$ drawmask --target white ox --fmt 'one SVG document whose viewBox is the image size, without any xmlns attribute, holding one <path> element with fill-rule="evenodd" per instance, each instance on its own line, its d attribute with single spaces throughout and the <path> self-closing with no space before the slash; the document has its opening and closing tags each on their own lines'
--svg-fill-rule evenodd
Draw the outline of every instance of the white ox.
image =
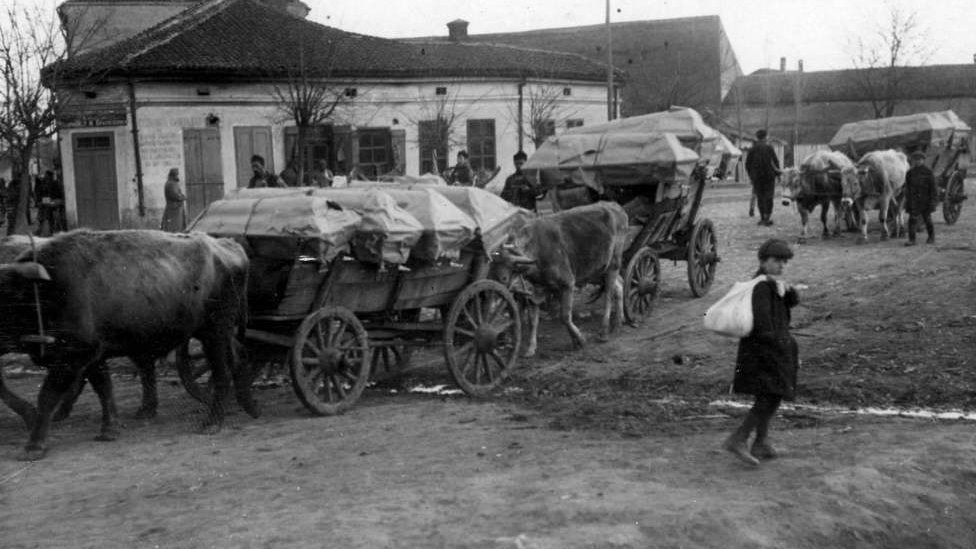
<svg viewBox="0 0 976 549">
<path fill-rule="evenodd" d="M 879 218 L 882 228 L 881 240 L 886 240 L 891 236 L 888 226 L 888 219 L 893 218 L 896 228 L 896 235 L 902 231 L 902 223 L 899 200 L 909 166 L 906 155 L 900 151 L 890 150 L 874 151 L 864 154 L 855 167 L 842 169 L 843 204 L 853 208 L 858 216 L 861 232 L 858 243 L 867 242 L 867 210 L 879 209 Z"/>
</svg>

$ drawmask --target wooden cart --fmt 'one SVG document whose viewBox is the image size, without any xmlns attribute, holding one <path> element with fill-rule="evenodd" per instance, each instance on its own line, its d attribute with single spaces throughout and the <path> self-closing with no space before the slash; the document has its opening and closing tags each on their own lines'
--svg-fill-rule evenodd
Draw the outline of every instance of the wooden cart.
<svg viewBox="0 0 976 549">
<path fill-rule="evenodd" d="M 830 149 L 846 153 L 855 163 L 865 154 L 873 150 L 896 149 L 908 154 L 921 150 L 926 156 L 926 164 L 931 168 L 937 179 L 943 217 L 947 225 L 955 224 L 961 212 L 963 202 L 967 199 L 964 188 L 967 167 L 969 163 L 969 142 L 972 129 L 951 110 L 853 122 L 843 125 L 830 141 Z"/>
<path fill-rule="evenodd" d="M 418 346 L 440 346 L 452 377 L 465 393 L 481 398 L 497 389 L 516 363 L 521 337 L 521 321 L 515 298 L 503 284 L 486 279 L 488 256 L 479 238 L 464 247 L 459 259 L 407 267 L 361 262 L 345 254 L 327 262 L 311 256 L 297 255 L 283 267 L 280 258 L 268 259 L 259 250 L 249 246 L 252 274 L 249 291 L 249 314 L 244 352 L 252 365 L 274 358 L 287 362 L 293 388 L 304 405 L 316 415 L 332 415 L 350 408 L 360 396 L 372 375 L 404 366 L 411 349 Z M 189 393 L 205 403 L 210 397 L 209 369 L 204 361 L 195 361 L 186 347 L 180 354 L 180 376 Z"/>
</svg>

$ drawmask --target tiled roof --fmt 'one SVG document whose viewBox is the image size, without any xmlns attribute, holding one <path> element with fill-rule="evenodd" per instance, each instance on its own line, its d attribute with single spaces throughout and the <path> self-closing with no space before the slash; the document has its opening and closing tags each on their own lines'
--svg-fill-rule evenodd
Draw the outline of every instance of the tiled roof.
<svg viewBox="0 0 976 549">
<path fill-rule="evenodd" d="M 800 96 L 804 102 L 864 101 L 870 99 L 861 83 L 867 77 L 878 83 L 884 82 L 883 69 L 855 69 L 798 73 L 794 71 L 783 72 L 764 69 L 737 79 L 732 90 L 726 98 L 726 103 L 734 102 L 738 93 L 744 105 L 783 104 L 792 104 L 794 100 L 794 81 L 800 77 Z M 904 100 L 912 99 L 947 98 L 976 95 L 976 64 L 936 65 L 898 68 L 896 99 Z"/>
<path fill-rule="evenodd" d="M 175 78 L 188 76 L 272 78 L 298 72 L 304 59 L 305 70 L 310 75 L 337 77 L 524 77 L 544 69 L 546 74 L 574 80 L 602 81 L 605 77 L 605 66 L 577 55 L 501 46 L 454 43 L 412 43 L 352 33 L 318 24 L 263 5 L 253 0 L 210 0 L 201 3 L 137 35 L 102 49 L 71 58 L 58 67 L 59 76 L 69 79 L 95 73 L 106 76 Z M 46 76 L 50 79 L 55 67 L 47 67 Z"/>
</svg>

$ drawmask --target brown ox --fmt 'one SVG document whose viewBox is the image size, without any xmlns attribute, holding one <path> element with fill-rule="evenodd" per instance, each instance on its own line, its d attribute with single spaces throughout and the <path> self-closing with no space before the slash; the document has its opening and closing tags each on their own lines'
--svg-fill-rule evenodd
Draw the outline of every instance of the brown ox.
<svg viewBox="0 0 976 549">
<path fill-rule="evenodd" d="M 496 276 L 503 280 L 507 277 L 498 271 L 522 273 L 533 285 L 537 292 L 557 293 L 560 297 L 561 319 L 569 332 L 574 347 L 581 347 L 586 340 L 572 319 L 574 289 L 585 284 L 600 284 L 605 294 L 602 322 L 601 340 L 606 340 L 610 334 L 612 312 L 616 312 L 616 324 L 623 315 L 622 287 L 618 279 L 628 226 L 628 217 L 622 207 L 613 202 L 598 202 L 533 219 L 515 233 L 513 248 L 503 249 L 496 264 Z M 523 356 L 533 356 L 537 348 L 537 334 L 540 308 L 530 299 L 528 312 L 531 316 L 529 342 Z"/>
<path fill-rule="evenodd" d="M 834 209 L 833 232 L 835 236 L 840 234 L 840 222 L 842 215 L 841 203 L 843 192 L 840 176 L 841 170 L 854 167 L 853 162 L 842 153 L 823 150 L 809 154 L 802 162 L 799 169 L 791 168 L 784 170 L 782 178 L 781 197 L 783 206 L 789 206 L 791 202 L 796 204 L 801 218 L 801 230 L 800 243 L 804 242 L 808 236 L 808 228 L 809 216 L 818 205 L 821 209 L 821 220 L 823 228 L 823 238 L 830 238 L 831 232 L 827 225 L 828 211 L 831 205 Z"/>
<path fill-rule="evenodd" d="M 23 457 L 36 460 L 45 454 L 47 434 L 54 406 L 86 375 L 102 404 L 102 426 L 98 440 L 114 440 L 119 435 L 110 375 L 101 363 L 113 356 L 132 356 L 143 372 L 152 370 L 152 361 L 194 336 L 202 342 L 215 381 L 214 398 L 202 427 L 205 432 L 219 431 L 224 415 L 224 402 L 233 374 L 239 404 L 254 417 L 258 414 L 241 369 L 237 367 L 233 341 L 246 319 L 247 256 L 241 246 L 227 239 L 216 239 L 202 234 L 180 235 L 154 231 L 77 231 L 57 235 L 38 247 L 35 254 L 21 254 L 16 261 L 0 266 L 0 349 L 7 350 L 18 347 L 30 353 L 34 362 L 49 369 L 38 396 L 36 416 Z M 34 303 L 40 302 L 40 316 Z"/>
<path fill-rule="evenodd" d="M 855 167 L 844 168 L 842 172 L 843 204 L 853 209 L 861 227 L 861 235 L 858 240 L 859 244 L 867 241 L 867 211 L 875 209 L 879 210 L 879 218 L 882 228 L 881 240 L 887 240 L 890 236 L 888 225 L 889 216 L 894 218 L 897 234 L 902 230 L 899 201 L 908 168 L 908 161 L 904 153 L 890 149 L 882 151 L 873 151 L 866 154 L 860 159 Z"/>
</svg>

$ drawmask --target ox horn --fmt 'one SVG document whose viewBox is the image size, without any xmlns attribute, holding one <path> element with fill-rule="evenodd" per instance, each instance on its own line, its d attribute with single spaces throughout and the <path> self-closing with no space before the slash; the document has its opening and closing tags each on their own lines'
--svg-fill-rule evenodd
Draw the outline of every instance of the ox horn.
<svg viewBox="0 0 976 549">
<path fill-rule="evenodd" d="M 35 262 L 17 262 L 15 263 L 7 264 L 0 266 L 0 272 L 6 271 L 15 273 L 29 280 L 51 281 L 51 277 L 44 266 Z"/>
</svg>

